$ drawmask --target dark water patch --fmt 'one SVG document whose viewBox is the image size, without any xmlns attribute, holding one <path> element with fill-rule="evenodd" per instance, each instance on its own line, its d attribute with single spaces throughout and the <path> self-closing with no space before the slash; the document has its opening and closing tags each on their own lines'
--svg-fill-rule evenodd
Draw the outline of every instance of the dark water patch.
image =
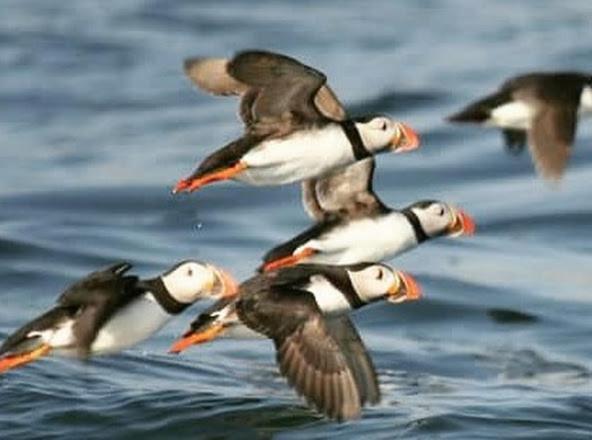
<svg viewBox="0 0 592 440">
<path fill-rule="evenodd" d="M 441 101 L 444 98 L 441 92 L 434 90 L 429 90 L 407 91 L 398 90 L 396 91 L 386 91 L 373 98 L 347 104 L 348 113 L 353 116 L 362 116 L 367 114 L 403 111 L 407 112 L 416 108 L 421 108 L 430 106 Z"/>
<path fill-rule="evenodd" d="M 527 313 L 515 310 L 495 308 L 496 309 L 490 309 L 486 312 L 490 318 L 497 323 L 504 324 L 526 324 L 538 322 L 538 318 L 534 315 Z"/>
<path fill-rule="evenodd" d="M 589 385 L 591 376 L 590 370 L 586 366 L 567 361 L 549 359 L 539 352 L 529 349 L 514 350 L 501 348 L 490 352 L 479 357 L 480 361 L 485 363 L 498 372 L 503 380 L 511 382 L 532 383 L 553 388 L 568 387 L 576 387 L 582 385 Z"/>
</svg>

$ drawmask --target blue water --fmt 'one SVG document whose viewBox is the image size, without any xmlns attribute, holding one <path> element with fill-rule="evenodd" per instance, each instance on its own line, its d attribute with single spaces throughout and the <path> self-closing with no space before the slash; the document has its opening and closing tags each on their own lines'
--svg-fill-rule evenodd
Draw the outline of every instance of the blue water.
<svg viewBox="0 0 592 440">
<path fill-rule="evenodd" d="M 92 270 L 123 259 L 133 262 L 138 273 L 148 277 L 187 257 L 209 260 L 231 270 L 240 280 L 249 276 L 264 252 L 310 224 L 300 205 L 298 187 L 252 188 L 233 183 L 214 185 L 194 195 L 171 197 L 169 188 L 204 156 L 240 133 L 235 101 L 198 94 L 182 75 L 182 59 L 194 55 L 228 56 L 242 48 L 266 48 L 290 54 L 324 71 L 341 99 L 356 113 L 384 112 L 409 123 L 422 134 L 423 148 L 411 154 L 379 157 L 376 189 L 390 205 L 404 205 L 421 198 L 439 198 L 461 205 L 475 216 L 479 230 L 473 239 L 433 241 L 391 263 L 417 275 L 426 292 L 423 301 L 397 306 L 377 303 L 354 316 L 378 369 L 384 397 L 380 406 L 366 409 L 360 421 L 332 424 L 306 408 L 278 375 L 269 341 L 221 341 L 173 357 L 165 351 L 205 303 L 189 310 L 154 338 L 123 354 L 82 363 L 51 358 L 0 377 L 0 438 L 160 438 L 249 436 L 309 439 L 335 437 L 480 439 L 485 438 L 588 439 L 592 431 L 592 284 L 591 123 L 581 123 L 568 174 L 556 188 L 536 179 L 527 153 L 516 158 L 504 153 L 498 132 L 444 124 L 443 117 L 517 73 L 537 69 L 592 70 L 592 5 L 591 1 L 377 1 L 373 2 L 259 1 L 63 1 L 2 0 L 0 24 L 0 334 L 2 338 L 52 304 L 65 285 Z"/>
</svg>

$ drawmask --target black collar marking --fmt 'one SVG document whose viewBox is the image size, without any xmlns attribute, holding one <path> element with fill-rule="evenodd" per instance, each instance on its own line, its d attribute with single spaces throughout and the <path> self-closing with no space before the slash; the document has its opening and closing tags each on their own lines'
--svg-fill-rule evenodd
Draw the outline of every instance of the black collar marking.
<svg viewBox="0 0 592 440">
<path fill-rule="evenodd" d="M 346 269 L 339 269 L 339 271 L 333 271 L 330 273 L 325 274 L 326 279 L 337 289 L 342 293 L 352 308 L 355 309 L 365 306 L 366 302 L 362 300 L 356 291 L 350 279 Z"/>
<path fill-rule="evenodd" d="M 152 293 L 157 301 L 166 312 L 172 315 L 178 314 L 190 306 L 190 304 L 179 302 L 171 296 L 160 277 L 143 281 L 140 282 L 143 287 L 145 286 L 146 290 Z"/>
<path fill-rule="evenodd" d="M 351 120 L 340 121 L 340 123 L 352 147 L 355 159 L 358 161 L 371 156 L 372 155 L 365 147 L 358 130 L 355 125 L 355 122 Z"/>
<path fill-rule="evenodd" d="M 415 236 L 418 243 L 422 243 L 430 238 L 423 228 L 419 219 L 415 213 L 409 208 L 406 208 L 400 211 L 407 219 L 411 224 L 414 231 Z"/>
</svg>

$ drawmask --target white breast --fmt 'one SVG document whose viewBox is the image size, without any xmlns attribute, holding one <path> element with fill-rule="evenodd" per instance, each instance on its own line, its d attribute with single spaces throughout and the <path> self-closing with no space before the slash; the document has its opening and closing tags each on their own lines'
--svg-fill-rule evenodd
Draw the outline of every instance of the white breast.
<svg viewBox="0 0 592 440">
<path fill-rule="evenodd" d="M 143 341 L 159 330 L 172 318 L 157 302 L 151 293 L 146 293 L 115 313 L 113 317 L 102 327 L 91 347 L 91 354 L 96 355 L 118 352 L 135 345 Z M 41 336 L 42 340 L 53 348 L 54 354 L 68 357 L 76 355 L 75 342 L 73 331 L 74 320 L 70 319 L 62 323 L 57 327 L 44 330 L 31 332 L 30 336 L 36 335 Z"/>
<path fill-rule="evenodd" d="M 513 101 L 500 106 L 492 110 L 490 119 L 488 124 L 503 128 L 522 129 L 527 130 L 531 124 L 531 119 L 534 114 L 534 108 L 530 105 L 522 101 Z"/>
<path fill-rule="evenodd" d="M 147 293 L 128 304 L 114 315 L 101 329 L 91 347 L 92 354 L 103 354 L 116 352 L 133 346 L 145 340 L 162 328 L 172 317 L 157 302 L 151 293 Z"/>
<path fill-rule="evenodd" d="M 342 314 L 347 312 L 352 309 L 350 304 L 344 294 L 336 288 L 322 276 L 313 276 L 310 283 L 304 288 L 313 294 L 319 308 L 326 314 Z"/>
<path fill-rule="evenodd" d="M 391 258 L 417 245 L 414 232 L 412 227 L 403 215 L 396 212 L 374 218 L 366 218 L 355 220 L 332 230 L 314 240 L 310 240 L 294 251 L 299 253 L 303 248 L 311 247 L 320 251 L 306 262 L 329 264 L 353 264 L 361 262 L 376 262 Z"/>
<path fill-rule="evenodd" d="M 317 176 L 325 173 L 338 166 L 351 163 L 355 160 L 353 154 L 351 145 L 340 126 L 332 124 L 319 129 L 299 131 L 287 137 L 267 141 L 245 155 L 241 161 L 248 166 L 247 170 L 240 174 L 237 179 L 253 185 L 274 185 L 285 184 Z"/>
</svg>

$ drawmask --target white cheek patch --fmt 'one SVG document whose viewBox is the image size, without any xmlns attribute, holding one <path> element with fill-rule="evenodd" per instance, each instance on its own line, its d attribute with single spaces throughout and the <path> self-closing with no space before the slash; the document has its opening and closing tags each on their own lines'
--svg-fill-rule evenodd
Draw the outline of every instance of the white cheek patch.
<svg viewBox="0 0 592 440">
<path fill-rule="evenodd" d="M 248 168 L 242 173 L 235 179 L 254 185 L 274 185 L 290 183 L 323 174 L 341 165 L 349 164 L 354 160 L 353 151 L 343 129 L 338 125 L 324 127 L 322 129 L 299 132 L 287 137 L 265 141 L 256 148 L 248 152 L 241 160 Z"/>
</svg>

